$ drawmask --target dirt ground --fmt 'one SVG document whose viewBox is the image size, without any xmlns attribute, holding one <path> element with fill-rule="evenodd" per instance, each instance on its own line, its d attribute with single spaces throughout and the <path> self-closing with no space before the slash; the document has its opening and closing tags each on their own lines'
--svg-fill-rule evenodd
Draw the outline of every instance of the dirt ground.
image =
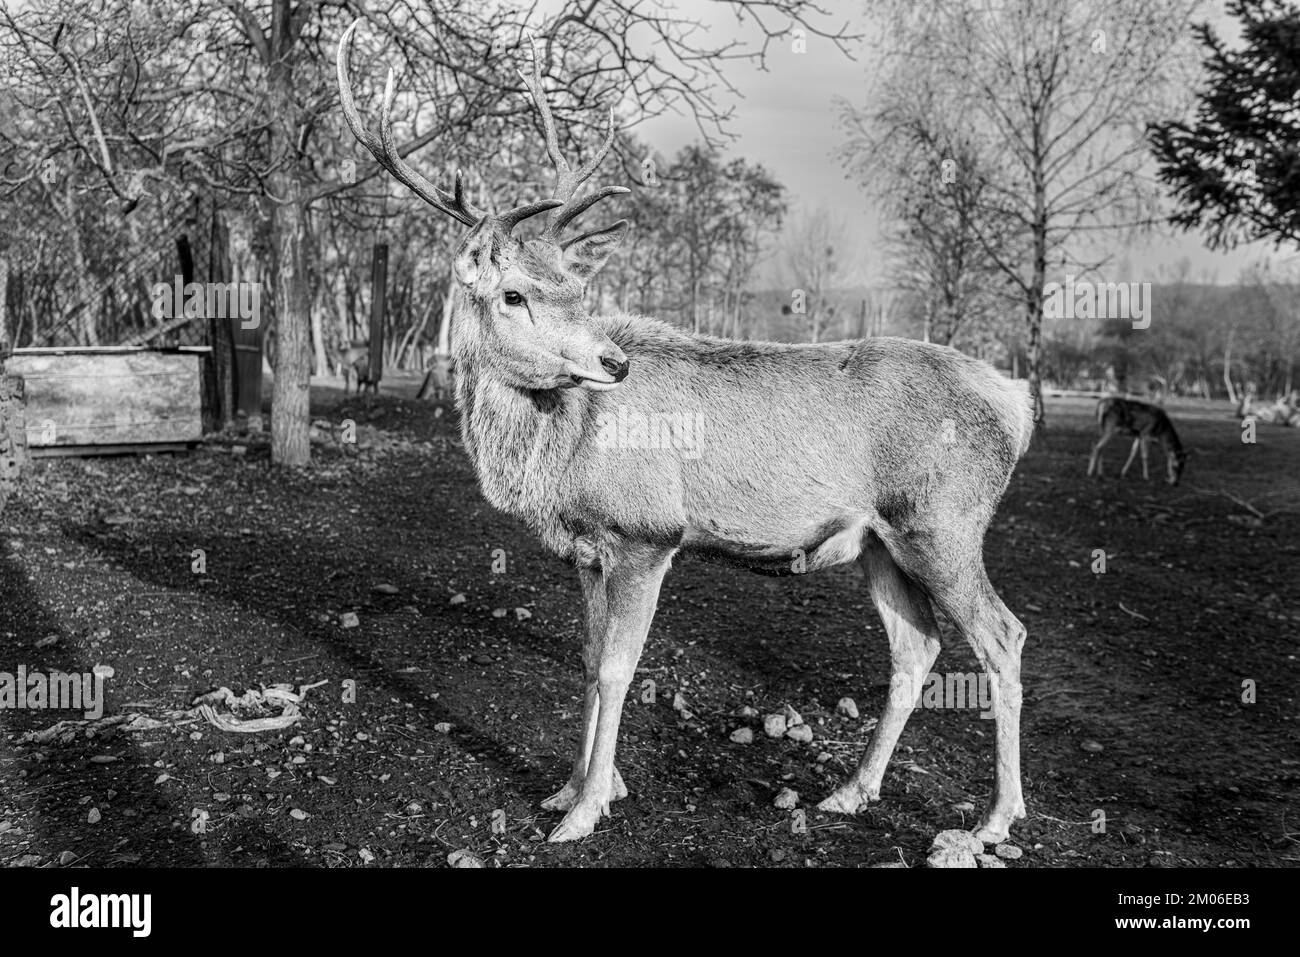
<svg viewBox="0 0 1300 957">
<path fill-rule="evenodd" d="M 138 715 L 150 720 L 70 726 L 46 742 L 21 738 L 77 713 L 0 710 L 0 864 L 442 866 L 460 848 L 498 866 L 646 865 L 791 866 L 921 865 L 937 831 L 973 825 L 992 782 L 993 726 L 972 707 L 922 708 L 911 719 L 886 778 L 882 801 L 852 820 L 821 815 L 814 806 L 857 762 L 889 685 L 886 640 L 856 568 L 778 579 L 683 560 L 671 571 L 623 723 L 618 764 L 631 792 L 592 838 L 567 846 L 542 843 L 560 817 L 537 806 L 563 782 L 577 728 L 579 593 L 575 575 L 542 551 L 523 527 L 484 504 L 456 438 L 451 408 L 411 402 L 408 395 L 361 401 L 324 388 L 313 394 L 321 439 L 311 471 L 273 472 L 264 436 L 216 439 L 189 455 L 40 462 L 0 520 L 0 671 L 85 671 L 108 664 L 105 716 Z M 1083 476 L 1094 428 L 1091 401 L 1050 401 L 1048 438 L 1022 462 L 986 543 L 990 578 L 1030 630 L 1024 661 L 1023 767 L 1029 817 L 1012 831 L 1022 866 L 1295 865 L 1300 834 L 1297 634 L 1300 627 L 1300 431 L 1262 425 L 1251 446 L 1226 405 L 1169 404 L 1193 457 L 1182 487 L 1114 478 L 1126 450 L 1115 441 L 1104 481 Z M 308 691 L 295 727 L 253 734 L 222 732 L 188 710 L 208 690 L 325 682 Z M 761 716 L 793 706 L 814 733 L 811 743 L 765 736 Z M 971 650 L 948 629 L 936 672 L 977 673 Z M 799 792 L 807 829 L 772 803 L 783 786 Z M 358 424 L 358 446 L 339 446 L 331 438 L 348 418 Z M 855 698 L 861 719 L 836 714 L 842 696 Z M 730 740 L 742 726 L 754 730 L 752 744 Z"/>
</svg>

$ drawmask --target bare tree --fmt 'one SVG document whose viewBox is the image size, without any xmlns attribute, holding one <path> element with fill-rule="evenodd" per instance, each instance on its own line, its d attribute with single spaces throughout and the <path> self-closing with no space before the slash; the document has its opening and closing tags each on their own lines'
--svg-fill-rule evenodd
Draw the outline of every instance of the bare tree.
<svg viewBox="0 0 1300 957">
<path fill-rule="evenodd" d="M 653 176 L 637 169 L 628 176 L 634 182 L 641 178 L 644 186 L 628 197 L 628 217 L 637 225 L 611 262 L 593 284 L 593 292 L 621 308 L 674 319 L 696 331 L 742 335 L 750 282 L 759 263 L 768 255 L 787 208 L 783 189 L 762 166 L 738 158 L 724 164 L 717 153 L 698 144 L 683 148 L 670 163 L 649 156 Z M 630 137 L 623 142 L 625 155 L 646 158 L 646 149 Z"/>
<path fill-rule="evenodd" d="M 1295 388 L 1295 362 L 1300 353 L 1300 267 L 1293 263 L 1286 265 L 1264 262 L 1247 269 L 1244 277 L 1254 284 L 1264 293 L 1271 308 L 1264 311 L 1263 338 L 1274 372 L 1273 379 L 1280 395 L 1290 395 Z"/>
<path fill-rule="evenodd" d="M 1003 274 L 1015 287 L 1024 313 L 1028 370 L 1038 424 L 1043 421 L 1041 386 L 1043 298 L 1050 263 L 1086 271 L 1101 265 L 1082 261 L 1084 237 L 1097 229 L 1116 233 L 1154 223 L 1157 195 L 1149 175 L 1144 126 L 1150 118 L 1167 115 L 1192 69 L 1189 26 L 1198 0 L 1157 0 L 1139 4 L 1124 0 L 943 0 L 920 6 L 898 0 L 883 5 L 882 27 L 894 52 L 886 68 L 906 77 L 894 90 L 932 89 L 949 117 L 959 118 L 970 142 L 978 145 L 987 183 L 980 203 L 1013 223 L 1021 241 L 1009 251 L 993 240 L 984 245 Z"/>
<path fill-rule="evenodd" d="M 846 223 L 824 208 L 817 208 L 797 215 L 783 235 L 784 260 L 792 285 L 792 313 L 805 315 L 811 340 L 818 343 L 835 309 L 831 293 L 844 279 L 850 270 L 853 257 L 848 247 Z"/>
<path fill-rule="evenodd" d="M 998 249 L 1008 258 L 1016 237 L 1011 221 L 990 203 L 991 183 L 978 145 L 945 116 L 931 89 L 914 89 L 909 92 L 893 90 L 877 98 L 875 107 L 842 106 L 841 121 L 850 139 L 840 152 L 850 171 L 884 209 L 892 223 L 889 234 L 891 279 L 922 308 L 925 340 L 953 345 L 963 327 L 985 324 L 1004 314 L 1006 281 L 991 250 Z M 913 79 L 905 76 L 893 79 L 907 82 Z"/>
</svg>

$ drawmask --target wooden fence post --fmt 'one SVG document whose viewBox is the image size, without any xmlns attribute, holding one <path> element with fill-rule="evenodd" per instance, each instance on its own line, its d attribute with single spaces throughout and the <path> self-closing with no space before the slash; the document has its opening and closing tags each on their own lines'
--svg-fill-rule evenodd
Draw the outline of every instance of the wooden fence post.
<svg viewBox="0 0 1300 957">
<path fill-rule="evenodd" d="M 386 286 L 388 251 L 387 242 L 379 242 L 374 245 L 372 264 L 372 292 L 369 334 L 368 377 L 377 389 L 383 373 L 384 327 L 386 312 Z"/>
<path fill-rule="evenodd" d="M 233 317 L 220 318 L 209 315 L 207 337 L 212 350 L 211 356 L 216 395 L 215 406 L 217 429 L 224 429 L 235 422 L 236 402 L 234 340 L 232 330 Z M 231 268 L 229 250 L 229 233 L 219 207 L 214 203 L 212 209 L 209 240 L 207 276 L 209 282 L 226 284 L 231 282 Z"/>
</svg>

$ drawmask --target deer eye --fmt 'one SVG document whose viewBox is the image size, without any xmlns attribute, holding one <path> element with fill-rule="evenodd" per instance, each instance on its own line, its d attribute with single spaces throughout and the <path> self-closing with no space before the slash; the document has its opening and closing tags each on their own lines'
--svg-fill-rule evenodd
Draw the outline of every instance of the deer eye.
<svg viewBox="0 0 1300 957">
<path fill-rule="evenodd" d="M 503 296 L 504 303 L 509 306 L 519 306 L 524 304 L 524 297 L 516 291 L 506 291 Z"/>
</svg>

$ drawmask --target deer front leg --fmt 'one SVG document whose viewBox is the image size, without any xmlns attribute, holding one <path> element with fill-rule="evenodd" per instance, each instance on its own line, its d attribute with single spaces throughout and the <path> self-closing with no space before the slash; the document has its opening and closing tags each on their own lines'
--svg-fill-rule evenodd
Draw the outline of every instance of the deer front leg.
<svg viewBox="0 0 1300 957">
<path fill-rule="evenodd" d="M 1121 474 L 1121 478 L 1125 477 L 1134 459 L 1138 452 L 1141 443 L 1141 439 L 1134 439 L 1130 452 L 1125 464 L 1122 469 Z"/>
<path fill-rule="evenodd" d="M 1087 472 L 1087 476 L 1091 476 L 1095 473 L 1099 478 L 1102 474 L 1102 469 L 1101 452 L 1103 448 L 1110 440 L 1115 433 L 1108 431 L 1103 433 L 1094 447 L 1091 454 Z"/>
<path fill-rule="evenodd" d="M 1148 441 L 1145 437 L 1140 440 L 1140 448 L 1143 476 L 1144 481 L 1149 481 L 1148 458 Z"/>
<path fill-rule="evenodd" d="M 584 639 L 582 659 L 584 677 L 583 700 L 580 733 L 570 776 L 562 789 L 542 802 L 542 808 L 557 811 L 569 811 L 576 803 L 586 776 L 595 735 L 599 700 L 598 679 L 599 655 L 605 624 L 605 586 L 601 573 L 590 569 L 579 569 L 584 603 Z M 616 767 L 613 771 L 611 800 L 617 800 L 627 796 L 626 787 Z"/>
<path fill-rule="evenodd" d="M 574 840 L 590 835 L 601 817 L 607 816 L 614 791 L 614 757 L 622 706 L 652 621 L 662 581 L 673 550 L 644 546 L 621 546 L 604 561 L 605 606 L 604 627 L 596 663 L 596 721 L 590 756 L 577 800 L 548 839 L 551 843 Z"/>
</svg>

